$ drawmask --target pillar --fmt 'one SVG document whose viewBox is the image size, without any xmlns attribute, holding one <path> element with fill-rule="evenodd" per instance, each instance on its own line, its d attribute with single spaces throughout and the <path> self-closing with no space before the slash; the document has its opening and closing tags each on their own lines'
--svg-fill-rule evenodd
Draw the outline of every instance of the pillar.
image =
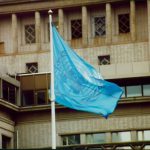
<svg viewBox="0 0 150 150">
<path fill-rule="evenodd" d="M 12 14 L 12 49 L 15 54 L 18 50 L 18 31 L 17 33 L 18 29 L 17 22 L 17 18 L 16 14 Z"/>
<path fill-rule="evenodd" d="M 64 14 L 63 9 L 59 9 L 58 12 L 58 16 L 59 20 L 58 24 L 59 28 L 59 32 L 62 37 L 64 37 Z"/>
<path fill-rule="evenodd" d="M 135 23 L 136 25 L 135 12 L 135 0 L 130 0 L 130 28 L 131 36 L 131 40 L 134 42 L 136 39 L 136 28 Z"/>
<path fill-rule="evenodd" d="M 35 13 L 35 32 L 36 40 L 37 50 L 41 50 L 41 19 L 40 14 L 37 10 Z"/>
<path fill-rule="evenodd" d="M 83 47 L 86 46 L 87 46 L 88 40 L 88 20 L 87 7 L 86 6 L 82 6 L 82 43 Z"/>
<path fill-rule="evenodd" d="M 111 4 L 110 3 L 106 3 L 106 44 L 110 44 L 112 40 L 112 22 L 111 9 Z"/>
<path fill-rule="evenodd" d="M 149 52 L 149 56 L 150 54 L 150 0 L 147 0 L 147 8 L 148 22 L 148 38 Z"/>
</svg>

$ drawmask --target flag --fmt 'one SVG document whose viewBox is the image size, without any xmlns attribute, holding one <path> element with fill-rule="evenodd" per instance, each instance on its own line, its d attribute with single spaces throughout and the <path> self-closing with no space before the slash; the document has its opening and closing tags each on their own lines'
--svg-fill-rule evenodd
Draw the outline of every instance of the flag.
<svg viewBox="0 0 150 150">
<path fill-rule="evenodd" d="M 115 84 L 107 81 L 103 79 L 101 75 L 88 63 L 76 54 L 63 39 L 59 34 L 54 26 L 52 26 L 53 45 L 54 57 L 54 85 L 55 101 L 60 104 L 73 109 L 83 111 L 95 113 L 97 114 L 101 114 L 102 116 L 106 117 L 113 112 L 123 92 L 121 88 Z"/>
</svg>

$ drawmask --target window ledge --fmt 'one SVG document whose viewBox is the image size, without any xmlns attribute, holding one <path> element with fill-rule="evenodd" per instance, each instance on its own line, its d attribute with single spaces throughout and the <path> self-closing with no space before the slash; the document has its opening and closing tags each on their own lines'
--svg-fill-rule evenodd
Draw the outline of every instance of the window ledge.
<svg viewBox="0 0 150 150">
<path fill-rule="evenodd" d="M 119 104 L 130 103 L 137 103 L 150 102 L 150 96 L 146 96 L 148 97 L 135 97 L 125 98 L 121 98 L 121 101 L 120 99 Z"/>
<path fill-rule="evenodd" d="M 16 111 L 20 110 L 18 109 L 20 108 L 16 105 L 6 101 L 0 98 L 0 106 L 2 106 L 9 109 Z"/>
</svg>

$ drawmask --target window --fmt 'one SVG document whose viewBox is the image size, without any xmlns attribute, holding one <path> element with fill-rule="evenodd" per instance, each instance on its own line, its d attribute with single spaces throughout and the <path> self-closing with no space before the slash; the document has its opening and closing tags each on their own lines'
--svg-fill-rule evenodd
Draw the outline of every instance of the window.
<svg viewBox="0 0 150 150">
<path fill-rule="evenodd" d="M 150 130 L 146 130 L 142 131 L 138 131 L 137 133 L 138 141 L 150 141 Z M 150 149 L 150 145 L 148 145 L 143 148 L 146 150 L 146 149 L 149 150 Z"/>
<path fill-rule="evenodd" d="M 37 73 L 38 71 L 38 63 L 34 62 L 36 63 L 26 63 L 26 67 L 27 73 Z"/>
<path fill-rule="evenodd" d="M 16 87 L 13 85 L 3 80 L 2 83 L 2 91 L 3 99 L 14 104 L 16 103 L 17 93 L 17 87 Z"/>
<path fill-rule="evenodd" d="M 27 106 L 34 105 L 35 104 L 34 99 L 34 91 L 30 90 L 32 91 L 24 91 L 22 92 L 23 106 Z"/>
<path fill-rule="evenodd" d="M 46 104 L 46 91 L 38 91 L 36 92 L 37 98 L 37 104 L 41 105 L 42 104 Z"/>
<path fill-rule="evenodd" d="M 62 144 L 65 145 L 73 145 L 80 144 L 80 135 L 78 134 L 74 135 L 66 135 L 62 136 Z"/>
<path fill-rule="evenodd" d="M 150 84 L 148 85 L 143 85 L 143 95 L 146 96 L 150 96 Z"/>
<path fill-rule="evenodd" d="M 30 106 L 38 104 L 39 105 L 46 104 L 47 101 L 46 100 L 47 96 L 46 98 L 46 90 L 39 91 L 29 90 L 28 91 L 24 91 L 22 92 L 23 106 Z"/>
<path fill-rule="evenodd" d="M 71 31 L 72 39 L 77 39 L 82 37 L 82 24 L 81 19 L 77 19 L 79 20 L 71 20 Z"/>
<path fill-rule="evenodd" d="M 130 31 L 130 23 L 129 14 L 122 14 L 118 15 L 118 17 L 119 29 L 119 33 L 129 33 Z"/>
<path fill-rule="evenodd" d="M 105 17 L 96 17 L 94 18 L 94 22 L 95 34 L 93 35 L 98 36 L 104 36 L 106 34 L 105 27 Z"/>
<path fill-rule="evenodd" d="M 127 97 L 135 97 L 142 96 L 142 92 L 141 85 L 136 85 L 134 86 L 127 86 Z"/>
<path fill-rule="evenodd" d="M 138 141 L 150 141 L 150 130 L 145 130 L 143 131 L 138 131 Z"/>
<path fill-rule="evenodd" d="M 25 40 L 26 44 L 36 43 L 35 42 L 35 25 L 33 24 L 29 24 L 31 25 L 25 25 Z"/>
<path fill-rule="evenodd" d="M 11 138 L 8 137 L 4 135 L 2 135 L 2 149 L 9 149 L 10 147 Z"/>
<path fill-rule="evenodd" d="M 127 132 L 116 132 L 112 133 L 112 142 L 127 142 L 131 141 L 131 134 L 128 130 Z"/>
<path fill-rule="evenodd" d="M 97 133 L 93 134 L 87 134 L 86 137 L 86 143 L 89 144 L 96 144 L 105 143 L 106 142 L 106 138 L 105 133 Z"/>
<path fill-rule="evenodd" d="M 100 65 L 106 65 L 110 64 L 110 55 L 105 55 L 103 56 L 98 56 L 99 64 Z"/>
</svg>

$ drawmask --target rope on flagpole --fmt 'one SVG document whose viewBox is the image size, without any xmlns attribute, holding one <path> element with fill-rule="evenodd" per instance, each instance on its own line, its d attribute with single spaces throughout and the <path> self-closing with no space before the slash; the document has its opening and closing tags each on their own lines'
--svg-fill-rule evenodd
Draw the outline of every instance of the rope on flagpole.
<svg viewBox="0 0 150 150">
<path fill-rule="evenodd" d="M 52 10 L 49 10 L 48 12 L 49 16 L 49 20 L 50 34 L 50 45 L 51 61 L 51 133 L 52 137 L 51 135 L 52 145 L 52 149 L 56 149 L 56 125 L 55 110 L 55 102 L 54 87 L 54 67 L 53 52 L 53 42 L 52 27 Z"/>
</svg>

